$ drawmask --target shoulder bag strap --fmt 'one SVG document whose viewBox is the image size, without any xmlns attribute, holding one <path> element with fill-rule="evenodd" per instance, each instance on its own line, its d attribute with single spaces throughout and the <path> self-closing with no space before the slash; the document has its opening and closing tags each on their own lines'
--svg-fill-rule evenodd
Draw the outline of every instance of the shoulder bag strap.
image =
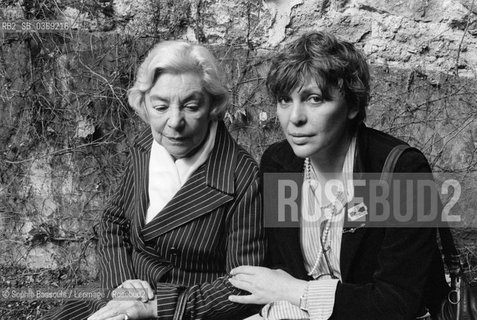
<svg viewBox="0 0 477 320">
<path fill-rule="evenodd" d="M 391 150 L 386 159 L 382 170 L 381 177 L 381 181 L 384 181 L 388 183 L 388 185 L 391 185 L 393 172 L 394 172 L 397 161 L 404 151 L 411 148 L 411 147 L 407 145 L 402 144 L 396 146 Z"/>
<path fill-rule="evenodd" d="M 444 260 L 452 280 L 453 280 L 459 277 L 461 270 L 461 263 L 459 253 L 456 247 L 450 228 L 447 226 L 438 228 L 439 236 L 441 240 L 442 252 L 444 256 Z M 402 144 L 394 147 L 388 155 L 384 164 L 381 175 L 381 180 L 387 182 L 390 186 L 392 182 L 392 177 L 397 161 L 404 151 L 411 149 L 416 149 L 404 144 Z"/>
</svg>

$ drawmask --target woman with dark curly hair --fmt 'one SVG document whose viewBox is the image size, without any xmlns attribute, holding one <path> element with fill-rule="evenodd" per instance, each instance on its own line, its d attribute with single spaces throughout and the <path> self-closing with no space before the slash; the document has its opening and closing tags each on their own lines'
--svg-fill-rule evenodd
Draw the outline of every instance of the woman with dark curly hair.
<svg viewBox="0 0 477 320">
<path fill-rule="evenodd" d="M 271 268 L 244 266 L 233 269 L 230 281 L 235 287 L 251 292 L 246 296 L 230 296 L 233 302 L 266 304 L 261 314 L 266 319 L 333 319 L 338 320 L 407 319 L 424 318 L 429 316 L 425 307 L 433 314 L 448 289 L 444 278 L 443 265 L 436 239 L 436 228 L 403 225 L 348 228 L 346 224 L 350 217 L 375 216 L 377 207 L 371 205 L 354 182 L 365 173 L 381 173 L 389 153 L 394 147 L 405 143 L 385 133 L 366 127 L 364 123 L 370 90 L 368 66 L 363 56 L 350 44 L 324 32 L 316 32 L 303 35 L 289 44 L 273 58 L 267 80 L 267 86 L 277 105 L 277 116 L 286 139 L 269 147 L 262 156 L 260 169 L 264 177 L 270 173 L 291 172 L 302 173 L 300 220 L 296 228 L 267 228 Z M 395 166 L 395 173 L 409 173 L 413 176 L 423 175 L 432 179 L 429 165 L 422 152 L 412 148 L 403 152 Z M 416 203 L 426 209 L 433 206 L 427 197 L 415 199 Z M 391 206 L 390 216 L 397 216 L 396 206 Z M 265 211 L 266 215 L 278 213 Z"/>
</svg>

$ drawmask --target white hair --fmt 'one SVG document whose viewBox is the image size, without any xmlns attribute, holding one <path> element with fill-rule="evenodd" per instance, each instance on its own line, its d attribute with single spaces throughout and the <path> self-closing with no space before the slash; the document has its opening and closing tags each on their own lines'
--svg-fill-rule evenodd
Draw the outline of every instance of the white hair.
<svg viewBox="0 0 477 320">
<path fill-rule="evenodd" d="M 147 115 L 145 111 L 145 95 L 154 85 L 161 74 L 168 73 L 180 74 L 191 72 L 197 73 L 202 79 L 203 83 L 203 88 L 210 97 L 210 115 L 212 119 L 221 119 L 224 115 L 228 100 L 228 92 L 225 86 L 225 77 L 215 57 L 203 46 L 182 41 L 165 41 L 157 44 L 151 49 L 143 62 L 138 69 L 135 83 L 128 91 L 128 101 L 130 105 L 144 121 L 148 122 Z"/>
</svg>

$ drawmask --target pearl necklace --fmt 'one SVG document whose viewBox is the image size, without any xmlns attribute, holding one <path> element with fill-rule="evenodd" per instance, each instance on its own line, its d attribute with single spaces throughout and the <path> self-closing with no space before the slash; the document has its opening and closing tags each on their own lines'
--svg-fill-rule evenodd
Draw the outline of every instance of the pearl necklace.
<svg viewBox="0 0 477 320">
<path fill-rule="evenodd" d="M 331 209 L 331 215 L 329 219 L 326 219 L 326 223 L 323 232 L 320 236 L 320 250 L 317 258 L 311 270 L 307 275 L 311 276 L 316 273 L 320 262 L 325 252 L 329 250 L 330 246 L 328 237 L 330 232 L 331 225 L 335 218 L 344 208 L 345 200 L 344 191 L 338 191 L 336 196 L 336 200 L 327 204 L 323 207 L 320 203 L 320 209 L 323 213 L 324 210 Z M 316 197 L 315 193 L 316 189 L 312 187 L 311 183 L 312 167 L 310 159 L 307 156 L 304 163 L 305 179 L 309 182 L 309 186 L 312 191 L 313 197 Z M 327 256 L 325 256 L 328 268 L 331 274 L 333 273 L 330 266 Z M 337 204 L 341 204 L 339 210 Z M 315 172 L 312 173 L 316 176 Z M 324 247 L 328 247 L 325 249 Z"/>
</svg>

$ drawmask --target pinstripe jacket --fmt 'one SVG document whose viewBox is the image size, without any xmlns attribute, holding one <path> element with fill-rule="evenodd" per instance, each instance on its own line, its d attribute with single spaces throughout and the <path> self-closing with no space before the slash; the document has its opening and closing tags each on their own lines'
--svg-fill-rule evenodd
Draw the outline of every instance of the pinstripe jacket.
<svg viewBox="0 0 477 320">
<path fill-rule="evenodd" d="M 99 243 L 101 284 L 106 289 L 112 289 L 128 279 L 145 279 L 156 291 L 159 319 L 230 319 L 247 314 L 247 306 L 231 303 L 227 299 L 230 294 L 238 294 L 237 290 L 229 284 L 227 274 L 232 268 L 242 265 L 261 265 L 264 259 L 265 243 L 262 225 L 261 196 L 259 189 L 258 169 L 254 159 L 235 143 L 221 121 L 218 126 L 215 145 L 207 161 L 199 167 L 163 210 L 150 223 L 144 224 L 148 205 L 148 168 L 152 139 L 150 129 L 143 133 L 136 141 L 130 152 L 128 165 L 119 189 L 104 213 L 101 224 L 101 238 Z"/>
</svg>

